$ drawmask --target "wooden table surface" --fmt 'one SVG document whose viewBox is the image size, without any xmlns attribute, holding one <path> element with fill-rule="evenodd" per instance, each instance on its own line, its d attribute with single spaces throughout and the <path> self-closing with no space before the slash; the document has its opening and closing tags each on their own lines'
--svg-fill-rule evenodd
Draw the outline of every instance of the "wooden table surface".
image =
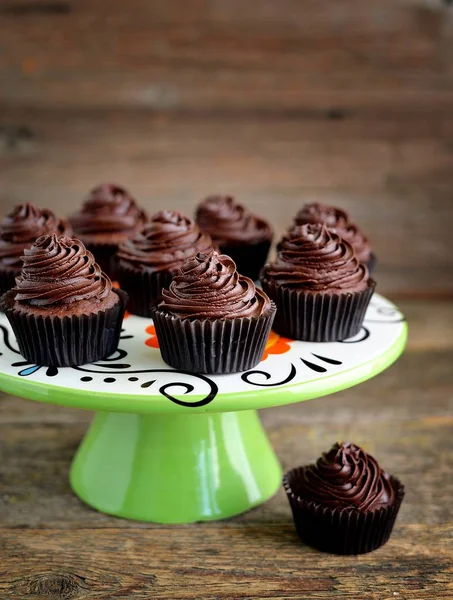
<svg viewBox="0 0 453 600">
<path fill-rule="evenodd" d="M 394 533 L 386 546 L 370 554 L 357 557 L 342 557 L 319 553 L 302 544 L 295 534 L 288 505 L 282 490 L 265 505 L 228 521 L 179 526 L 165 526 L 130 522 L 100 514 L 85 506 L 72 494 L 68 484 L 68 471 L 71 459 L 87 427 L 91 415 L 86 412 L 48 406 L 4 396 L 0 397 L 0 556 L 0 598 L 5 600 L 72 599 L 169 599 L 278 598 L 372 600 L 428 600 L 453 598 L 452 498 L 453 494 L 453 304 L 447 301 L 404 300 L 399 304 L 409 319 L 410 337 L 406 354 L 385 373 L 350 390 L 310 402 L 262 411 L 262 418 L 284 468 L 311 461 L 337 440 L 348 439 L 362 445 L 377 457 L 381 464 L 404 481 L 407 492 Z"/>
</svg>

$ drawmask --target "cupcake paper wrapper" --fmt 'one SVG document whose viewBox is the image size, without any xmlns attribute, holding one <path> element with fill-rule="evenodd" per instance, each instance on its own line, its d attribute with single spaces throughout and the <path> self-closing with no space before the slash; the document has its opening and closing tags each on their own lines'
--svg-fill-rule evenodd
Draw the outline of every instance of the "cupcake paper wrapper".
<svg viewBox="0 0 453 600">
<path fill-rule="evenodd" d="M 376 268 L 377 259 L 376 255 L 373 253 L 371 253 L 370 257 L 366 264 L 367 267 L 370 275 L 374 272 L 375 266 Z"/>
<path fill-rule="evenodd" d="M 59 367 L 76 366 L 97 361 L 106 358 L 117 349 L 126 302 L 126 294 L 120 290 L 114 290 L 121 300 L 112 307 L 100 312 L 87 315 L 77 315 L 62 317 L 56 317 L 27 314 L 15 309 L 12 298 L 14 293 L 9 293 L 2 297 L 2 305 L 13 330 L 21 354 L 29 362 L 44 366 L 55 366 Z"/>
<path fill-rule="evenodd" d="M 171 366 L 179 370 L 202 373 L 215 374 L 223 374 L 239 372 L 248 370 L 256 366 L 262 358 L 275 314 L 275 307 L 273 303 L 271 307 L 265 314 L 258 318 L 243 318 L 211 320 L 196 320 L 184 319 L 156 310 L 153 315 L 156 331 L 163 360 Z"/>
<path fill-rule="evenodd" d="M 112 280 L 116 280 L 116 270 L 115 268 L 116 264 L 114 260 L 115 255 L 118 249 L 118 244 L 92 243 L 84 243 L 85 247 L 93 254 L 96 262 L 100 266 L 101 270 L 109 276 Z M 83 235 L 82 237 L 82 243 L 83 241 Z"/>
<path fill-rule="evenodd" d="M 390 480 L 395 491 L 395 502 L 390 506 L 384 507 L 374 511 L 359 511 L 355 509 L 333 509 L 329 507 L 324 507 L 314 502 L 308 502 L 297 497 L 292 491 L 290 483 L 299 476 L 301 469 L 295 469 L 284 476 L 283 484 L 291 507 L 297 534 L 307 544 L 322 551 L 338 554 L 361 554 L 373 551 L 386 543 L 391 535 L 404 495 L 404 486 L 395 478 L 391 476 Z"/>
<path fill-rule="evenodd" d="M 166 271 L 148 272 L 138 271 L 132 267 L 128 267 L 123 261 L 117 261 L 115 271 L 121 287 L 128 293 L 129 297 L 127 308 L 130 313 L 144 317 L 152 317 L 151 310 L 160 300 L 163 288 L 168 288 L 176 272 Z"/>
<path fill-rule="evenodd" d="M 365 291 L 340 294 L 330 294 L 310 292 L 278 286 L 263 278 L 262 283 L 263 290 L 273 299 L 277 307 L 277 312 L 274 324 L 274 330 L 282 336 L 298 340 L 316 342 L 328 342 L 344 340 L 355 335 L 360 331 L 368 305 L 375 288 L 375 282 L 370 279 L 370 284 Z"/>
<path fill-rule="evenodd" d="M 19 268 L 16 272 L 11 270 L 0 270 L 0 296 L 1 296 L 10 290 L 16 285 L 15 278 L 20 275 L 21 269 Z M 0 302 L 0 309 L 3 310 L 3 309 Z"/>
<path fill-rule="evenodd" d="M 220 251 L 233 259 L 236 265 L 238 273 L 248 277 L 254 281 L 258 280 L 260 271 L 265 264 L 271 244 L 271 240 L 266 240 L 254 244 L 232 245 L 225 244 L 220 246 Z"/>
</svg>

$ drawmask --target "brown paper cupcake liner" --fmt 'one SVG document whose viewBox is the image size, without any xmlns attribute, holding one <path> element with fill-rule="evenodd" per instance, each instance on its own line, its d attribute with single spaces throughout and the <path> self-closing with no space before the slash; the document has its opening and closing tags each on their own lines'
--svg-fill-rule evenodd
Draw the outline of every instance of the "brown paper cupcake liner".
<svg viewBox="0 0 453 600">
<path fill-rule="evenodd" d="M 376 266 L 377 260 L 377 258 L 375 254 L 371 252 L 369 260 L 366 263 L 366 265 L 368 269 L 370 275 L 372 275 Z"/>
<path fill-rule="evenodd" d="M 81 365 L 97 361 L 105 358 L 112 354 L 118 347 L 119 340 L 127 296 L 122 290 L 113 290 L 119 297 L 119 302 L 106 310 L 88 315 L 77 315 L 61 317 L 44 316 L 24 313 L 14 307 L 14 292 L 9 292 L 2 297 L 2 305 L 15 335 L 20 352 L 25 359 L 32 363 L 44 366 L 55 366 L 60 367 Z"/>
<path fill-rule="evenodd" d="M 154 310 L 153 317 L 162 357 L 165 362 L 176 369 L 192 372 L 214 374 L 224 374 L 245 371 L 255 367 L 260 361 L 263 355 L 276 310 L 274 303 L 265 314 L 258 318 L 244 318 L 209 320 L 198 320 L 182 319 L 159 310 Z"/>
<path fill-rule="evenodd" d="M 13 288 L 16 284 L 15 278 L 19 276 L 21 272 L 20 267 L 17 271 L 11 270 L 0 270 L 0 297 L 7 292 Z M 4 310 L 3 309 L 0 302 L 0 310 Z"/>
<path fill-rule="evenodd" d="M 263 277 L 261 281 L 264 292 L 270 296 L 277 306 L 277 312 L 273 328 L 278 334 L 291 339 L 315 342 L 325 342 L 340 341 L 356 335 L 360 331 L 368 305 L 375 288 L 375 282 L 370 279 L 368 289 L 360 292 L 337 294 L 330 294 L 311 292 L 276 285 Z"/>
<path fill-rule="evenodd" d="M 152 272 L 140 271 L 129 266 L 122 261 L 116 261 L 116 275 L 121 287 L 128 293 L 129 297 L 127 308 L 129 313 L 144 317 L 152 317 L 151 308 L 157 305 L 161 298 L 163 288 L 168 288 L 177 271 L 162 271 Z"/>
<path fill-rule="evenodd" d="M 271 240 L 266 240 L 253 244 L 234 245 L 224 244 L 219 247 L 221 252 L 231 257 L 234 261 L 236 265 L 238 273 L 248 277 L 254 281 L 258 280 L 260 272 L 266 261 L 271 245 Z"/>
<path fill-rule="evenodd" d="M 288 472 L 284 477 L 283 484 L 290 504 L 297 533 L 303 542 L 321 551 L 339 554 L 361 554 L 373 551 L 386 543 L 391 535 L 404 495 L 404 487 L 396 477 L 389 477 L 395 493 L 395 502 L 390 506 L 384 507 L 374 511 L 359 511 L 353 508 L 339 509 L 322 506 L 314 502 L 308 502 L 299 498 L 292 490 L 291 485 L 297 478 L 302 476 L 303 467 Z"/>
<path fill-rule="evenodd" d="M 118 244 L 89 242 L 85 243 L 82 235 L 81 240 L 85 246 L 94 256 L 96 262 L 100 266 L 101 270 L 109 276 L 112 280 L 116 280 L 116 263 L 114 259 L 116 253 L 118 249 Z"/>
</svg>

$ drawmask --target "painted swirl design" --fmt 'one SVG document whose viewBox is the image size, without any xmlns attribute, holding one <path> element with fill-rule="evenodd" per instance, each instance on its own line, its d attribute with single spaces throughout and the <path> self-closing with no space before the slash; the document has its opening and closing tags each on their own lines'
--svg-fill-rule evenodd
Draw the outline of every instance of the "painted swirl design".
<svg viewBox="0 0 453 600">
<path fill-rule="evenodd" d="M 200 253 L 187 261 L 172 282 L 168 290 L 164 289 L 162 295 L 162 301 L 159 305 L 159 309 L 183 318 L 204 319 L 210 319 L 250 317 L 259 317 L 271 307 L 270 299 L 261 291 L 257 289 L 251 280 L 238 274 L 233 259 L 213 251 L 209 253 Z"/>
<path fill-rule="evenodd" d="M 373 511 L 386 506 L 394 501 L 395 493 L 388 474 L 382 470 L 375 459 L 353 443 L 336 443 L 329 452 L 322 455 L 317 462 L 302 469 L 301 475 L 292 485 L 294 494 L 308 502 L 314 502 L 332 508 L 350 508 Z"/>
<path fill-rule="evenodd" d="M 331 230 L 320 224 L 306 224 L 299 226 L 294 226 L 280 244 L 276 261 L 265 266 L 263 274 L 264 278 L 272 281 L 276 284 L 314 291 L 333 293 L 341 291 L 360 291 L 368 288 L 368 271 L 365 265 L 359 263 L 350 244 L 341 238 Z"/>
<path fill-rule="evenodd" d="M 138 207 L 135 201 L 124 188 L 111 184 L 103 184 L 93 189 L 79 212 L 70 217 L 70 221 L 76 233 L 81 234 L 109 234 L 114 233 L 128 236 L 132 235 L 143 226 L 147 218 L 145 212 Z"/>
<path fill-rule="evenodd" d="M 55 233 L 58 235 L 69 235 L 71 232 L 69 226 L 64 220 L 57 218 L 53 212 L 47 209 L 40 209 L 29 203 L 17 205 L 0 223 L 0 262 L 4 265 L 16 269 L 20 269 L 22 265 L 22 257 L 25 249 L 30 248 L 36 239 L 41 236 Z"/>
<path fill-rule="evenodd" d="M 350 220 L 349 214 L 345 211 L 338 208 L 320 203 L 311 203 L 305 205 L 297 214 L 295 218 L 295 224 L 300 225 L 308 223 L 321 223 L 333 230 L 344 239 L 351 244 L 359 261 L 365 263 L 369 261 L 371 256 L 371 247 L 369 241 L 359 228 L 354 224 Z"/>
<path fill-rule="evenodd" d="M 79 240 L 66 237 L 58 237 L 54 235 L 40 237 L 32 247 L 24 251 L 23 266 L 21 276 L 17 278 L 14 290 L 16 294 L 15 299 L 19 302 L 35 306 L 46 306 L 68 304 L 83 300 L 95 299 L 100 300 L 108 296 L 111 290 L 111 283 L 109 278 L 101 272 L 92 255 Z"/>
<path fill-rule="evenodd" d="M 208 232 L 214 241 L 221 245 L 239 243 L 255 243 L 266 240 L 272 239 L 272 228 L 267 222 L 257 217 L 241 205 L 236 203 L 234 199 L 230 196 L 219 196 L 210 196 L 203 201 L 199 206 L 197 210 L 196 219 L 201 229 Z"/>
<path fill-rule="evenodd" d="M 134 238 L 121 244 L 118 251 L 118 258 L 138 266 L 143 266 L 151 271 L 168 270 L 176 270 L 181 267 L 187 259 L 193 257 L 199 252 L 209 252 L 212 248 L 212 241 L 209 234 L 202 232 L 194 221 L 175 211 L 164 210 L 156 213 L 146 225 Z"/>
</svg>

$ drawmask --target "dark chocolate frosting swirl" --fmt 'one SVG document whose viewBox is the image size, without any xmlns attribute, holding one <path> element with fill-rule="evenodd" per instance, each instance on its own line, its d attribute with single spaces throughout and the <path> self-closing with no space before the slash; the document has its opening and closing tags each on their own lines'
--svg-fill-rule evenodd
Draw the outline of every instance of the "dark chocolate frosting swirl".
<svg viewBox="0 0 453 600">
<path fill-rule="evenodd" d="M 296 215 L 295 222 L 298 226 L 307 223 L 322 223 L 334 231 L 351 244 L 359 261 L 365 263 L 369 261 L 371 256 L 371 247 L 369 241 L 359 228 L 354 224 L 350 220 L 349 214 L 345 211 L 335 207 L 319 203 L 311 203 L 305 205 Z"/>
<path fill-rule="evenodd" d="M 273 281 L 277 284 L 297 288 L 330 293 L 337 293 L 343 291 L 360 291 L 366 289 L 368 285 L 368 271 L 366 267 L 358 262 L 350 245 L 331 230 L 320 224 L 307 224 L 299 226 L 294 226 L 280 244 L 276 262 L 265 265 L 263 274 L 265 278 Z"/>
<path fill-rule="evenodd" d="M 132 235 L 143 226 L 147 218 L 146 213 L 138 207 L 135 201 L 124 188 L 112 184 L 103 184 L 93 189 L 79 212 L 70 217 L 70 221 L 76 233 L 81 234 L 109 234 L 113 233 L 122 234 L 128 237 Z"/>
<path fill-rule="evenodd" d="M 154 271 L 165 270 L 176 270 L 182 266 L 186 260 L 200 252 L 207 252 L 212 249 L 212 241 L 209 234 L 202 232 L 194 221 L 175 211 L 164 210 L 156 213 L 140 232 L 133 238 L 122 243 L 119 248 L 117 257 L 136 266 L 142 266 L 148 270 Z"/>
<path fill-rule="evenodd" d="M 350 222 L 349 214 L 344 210 L 331 206 L 320 203 L 310 203 L 303 206 L 303 208 L 296 214 L 295 223 L 299 225 L 307 223 L 322 223 L 331 228 L 345 228 Z"/>
<path fill-rule="evenodd" d="M 266 240 L 271 240 L 273 232 L 269 223 L 249 212 L 244 206 L 237 204 L 231 196 L 224 196 L 219 195 L 207 197 L 199 206 L 196 215 L 196 219 L 201 229 L 206 231 L 211 235 L 212 239 L 220 245 L 239 243 L 255 243 Z"/>
<path fill-rule="evenodd" d="M 261 291 L 257 289 L 251 280 L 238 274 L 234 261 L 229 257 L 213 251 L 209 253 L 199 253 L 195 257 L 188 259 L 172 281 L 168 290 L 164 289 L 162 295 L 162 301 L 159 305 L 159 309 L 183 318 L 204 319 L 218 319 L 225 318 L 230 319 L 244 317 L 259 317 L 271 307 L 270 299 Z"/>
<path fill-rule="evenodd" d="M 111 283 L 109 278 L 103 273 L 95 262 L 93 255 L 85 249 L 83 243 L 78 240 L 63 236 L 59 237 L 53 235 L 40 237 L 31 248 L 24 251 L 22 274 L 16 279 L 15 296 L 16 301 L 35 306 L 46 306 L 68 304 L 83 300 L 100 300 L 108 296 L 111 290 Z"/>
<path fill-rule="evenodd" d="M 324 453 L 315 464 L 310 465 L 301 469 L 301 475 L 290 485 L 295 495 L 308 502 L 314 502 L 327 507 L 340 509 L 349 508 L 364 511 L 373 511 L 386 506 L 395 500 L 395 491 L 391 483 L 389 475 L 381 469 L 376 460 L 359 447 L 351 443 L 336 443 L 328 453 Z"/>
<path fill-rule="evenodd" d="M 68 235 L 72 232 L 67 222 L 61 219 L 57 218 L 53 212 L 47 209 L 40 209 L 29 203 L 17 205 L 0 223 L 0 262 L 4 265 L 11 268 L 20 269 L 22 265 L 22 257 L 25 249 L 30 247 L 39 236 L 55 233 L 58 235 Z"/>
</svg>

